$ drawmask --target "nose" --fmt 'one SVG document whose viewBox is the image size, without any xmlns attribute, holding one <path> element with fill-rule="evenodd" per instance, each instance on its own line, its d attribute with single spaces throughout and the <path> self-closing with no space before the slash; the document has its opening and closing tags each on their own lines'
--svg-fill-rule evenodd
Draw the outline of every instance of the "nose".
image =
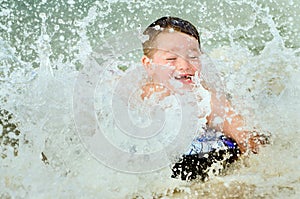
<svg viewBox="0 0 300 199">
<path fill-rule="evenodd" d="M 184 57 L 178 57 L 177 60 L 177 70 L 182 71 L 186 71 L 184 72 L 191 71 L 192 71 L 194 67 L 193 66 L 188 60 L 183 58 Z"/>
</svg>

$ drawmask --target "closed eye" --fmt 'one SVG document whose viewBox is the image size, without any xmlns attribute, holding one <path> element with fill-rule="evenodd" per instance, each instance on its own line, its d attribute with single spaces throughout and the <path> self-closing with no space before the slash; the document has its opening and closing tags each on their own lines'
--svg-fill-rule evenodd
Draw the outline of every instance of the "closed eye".
<svg viewBox="0 0 300 199">
<path fill-rule="evenodd" d="M 189 56 L 189 59 L 199 59 L 199 57 L 197 56 Z"/>
<path fill-rule="evenodd" d="M 167 58 L 166 59 L 166 60 L 171 61 L 178 59 L 175 57 L 169 57 Z"/>
</svg>

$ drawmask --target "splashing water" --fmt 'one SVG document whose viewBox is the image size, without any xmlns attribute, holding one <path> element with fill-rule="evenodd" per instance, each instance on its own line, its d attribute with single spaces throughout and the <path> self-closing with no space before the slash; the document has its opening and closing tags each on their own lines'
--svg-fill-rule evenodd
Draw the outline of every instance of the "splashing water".
<svg viewBox="0 0 300 199">
<path fill-rule="evenodd" d="M 132 198 L 157 198 L 161 197 L 178 198 L 298 198 L 300 194 L 299 149 L 300 108 L 299 55 L 299 20 L 300 2 L 296 0 L 232 1 L 185 1 L 157 0 L 149 2 L 123 1 L 65 1 L 61 0 L 51 1 L 44 0 L 39 2 L 2 0 L 0 12 L 0 134 L 1 161 L 0 168 L 0 198 Z M 200 30 L 203 48 L 210 57 L 227 94 L 235 108 L 245 117 L 248 128 L 272 133 L 272 144 L 262 148 L 259 154 L 244 158 L 226 171 L 226 175 L 212 178 L 207 182 L 183 182 L 170 178 L 170 170 L 167 166 L 148 173 L 131 174 L 117 171 L 102 161 L 84 145 L 82 135 L 78 130 L 78 114 L 86 134 L 96 129 L 93 122 L 94 113 L 78 112 L 76 105 L 82 108 L 91 106 L 77 103 L 76 98 L 88 103 L 89 98 L 101 95 L 108 106 L 112 102 L 105 99 L 107 88 L 99 85 L 105 80 L 118 83 L 120 79 L 134 69 L 127 66 L 132 65 L 140 67 L 139 60 L 142 53 L 138 34 L 134 40 L 123 35 L 129 31 L 139 32 L 157 18 L 161 17 L 161 14 L 181 17 L 190 21 Z M 74 98 L 74 93 L 79 94 L 78 79 L 86 70 L 96 68 L 92 81 L 87 82 L 84 92 L 89 94 Z M 183 136 L 179 128 L 185 129 L 186 123 L 182 120 L 174 125 L 176 140 Z M 97 112 L 98 119 L 111 126 L 110 121 Z M 117 42 L 119 49 L 106 48 L 107 52 L 101 51 L 105 45 L 114 46 Z M 122 141 L 108 133 L 106 139 L 115 139 L 122 146 Z M 167 138 L 162 145 L 156 145 L 160 149 L 169 144 Z M 99 100 L 92 104 L 100 112 Z M 176 97 L 178 108 L 182 110 L 180 98 Z M 165 119 L 173 119 L 174 115 L 164 114 Z M 152 146 L 145 142 L 142 147 Z M 91 53 L 94 59 L 89 61 Z M 146 150 L 154 150 L 150 147 Z"/>
</svg>

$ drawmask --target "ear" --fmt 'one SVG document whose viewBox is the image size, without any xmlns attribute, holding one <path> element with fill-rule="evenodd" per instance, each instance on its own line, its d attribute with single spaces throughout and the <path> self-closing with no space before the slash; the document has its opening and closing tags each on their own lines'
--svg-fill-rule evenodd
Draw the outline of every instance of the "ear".
<svg viewBox="0 0 300 199">
<path fill-rule="evenodd" d="M 149 58 L 145 55 L 143 55 L 141 59 L 141 61 L 144 66 L 145 67 L 149 67 L 151 64 L 151 59 Z"/>
<path fill-rule="evenodd" d="M 145 55 L 143 55 L 141 59 L 141 61 L 144 67 L 148 74 L 148 75 L 152 75 L 153 71 L 152 73 L 152 66 L 151 68 L 152 62 L 152 60 L 148 57 Z"/>
</svg>

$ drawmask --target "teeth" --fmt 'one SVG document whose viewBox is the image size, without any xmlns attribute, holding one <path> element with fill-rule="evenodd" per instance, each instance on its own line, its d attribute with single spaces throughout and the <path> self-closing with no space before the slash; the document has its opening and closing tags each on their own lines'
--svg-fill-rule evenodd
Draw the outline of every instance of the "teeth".
<svg viewBox="0 0 300 199">
<path fill-rule="evenodd" d="M 179 80 L 182 79 L 190 79 L 191 81 L 192 76 L 186 75 L 188 76 L 175 76 L 175 79 Z"/>
</svg>

